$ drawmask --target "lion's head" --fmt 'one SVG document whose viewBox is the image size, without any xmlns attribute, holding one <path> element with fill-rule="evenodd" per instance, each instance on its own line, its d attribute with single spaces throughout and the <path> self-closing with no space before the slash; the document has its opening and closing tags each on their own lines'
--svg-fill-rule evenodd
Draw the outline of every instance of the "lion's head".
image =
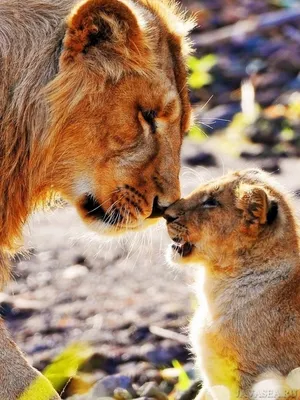
<svg viewBox="0 0 300 400">
<path fill-rule="evenodd" d="M 67 26 L 60 62 L 59 74 L 47 87 L 46 94 L 51 106 L 51 135 L 55 142 L 55 149 L 48 179 L 52 182 L 54 189 L 58 190 L 76 206 L 81 216 L 93 229 L 108 233 L 121 232 L 125 229 L 136 229 L 162 214 L 163 209 L 179 198 L 179 180 L 180 150 L 184 134 L 189 128 L 191 114 L 186 83 L 185 58 L 188 52 L 188 44 L 185 36 L 191 25 L 172 4 L 160 0 L 85 0 L 76 6 L 67 20 Z"/>
</svg>

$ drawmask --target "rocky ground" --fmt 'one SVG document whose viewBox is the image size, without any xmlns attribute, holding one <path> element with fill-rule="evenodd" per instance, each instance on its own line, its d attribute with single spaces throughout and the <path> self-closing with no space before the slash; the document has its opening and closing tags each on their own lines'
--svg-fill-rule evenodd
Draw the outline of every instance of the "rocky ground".
<svg viewBox="0 0 300 400">
<path fill-rule="evenodd" d="M 108 241 L 87 230 L 71 207 L 46 214 L 35 215 L 26 228 L 26 245 L 31 255 L 18 257 L 13 268 L 14 278 L 1 298 L 1 311 L 14 338 L 25 352 L 33 365 L 42 370 L 74 342 L 86 343 L 90 346 L 83 358 L 79 374 L 65 387 L 64 397 L 87 390 L 94 382 L 101 382 L 95 387 L 92 398 L 82 394 L 80 399 L 111 397 L 119 386 L 126 391 L 115 392 L 115 397 L 120 400 L 130 397 L 154 397 L 158 399 L 175 396 L 174 387 L 178 397 L 182 391 L 178 385 L 178 377 L 182 372 L 178 366 L 172 364 L 175 360 L 181 363 L 190 379 L 185 381 L 185 389 L 195 378 L 192 358 L 187 348 L 188 341 L 185 330 L 192 314 L 195 303 L 190 285 L 193 280 L 193 270 L 172 270 L 167 266 L 164 254 L 169 242 L 163 222 L 141 235 L 135 235 L 122 239 Z M 202 145 L 187 139 L 184 145 L 182 179 L 183 190 L 186 194 L 202 182 L 233 169 L 256 166 L 256 162 L 243 160 L 215 151 L 215 147 L 223 142 L 211 140 Z M 277 178 L 290 191 L 298 193 L 300 188 L 300 163 L 293 158 L 282 160 L 281 171 Z M 201 154 L 211 154 L 217 164 L 212 167 L 187 167 L 184 160 L 188 157 Z M 61 389 L 69 382 L 67 378 L 62 380 Z M 296 208 L 300 207 L 300 201 L 295 197 Z"/>
<path fill-rule="evenodd" d="M 161 400 L 181 397 L 185 400 L 193 398 L 198 388 L 194 386 L 186 395 L 185 390 L 196 378 L 191 355 L 187 349 L 188 340 L 185 329 L 196 305 L 190 286 L 193 280 L 193 270 L 172 270 L 167 265 L 164 254 L 169 241 L 163 222 L 145 233 L 110 241 L 86 230 L 71 206 L 46 214 L 35 215 L 25 229 L 26 244 L 29 254 L 20 256 L 14 261 L 13 279 L 4 293 L 0 295 L 0 310 L 14 338 L 36 368 L 43 370 L 60 354 L 64 353 L 59 362 L 71 365 L 80 364 L 79 373 L 69 381 L 70 371 L 57 385 L 65 399 L 77 393 L 81 400 L 111 396 L 118 400 L 140 397 L 149 397 Z M 182 186 L 184 193 L 188 193 L 200 183 L 229 170 L 252 166 L 259 166 L 274 174 L 287 189 L 295 193 L 295 205 L 300 210 L 300 161 L 300 112 L 299 105 L 300 33 L 297 0 L 276 0 L 272 1 L 250 0 L 204 0 L 200 2 L 188 0 L 184 4 L 197 13 L 199 26 L 192 36 L 196 45 L 196 58 L 190 65 L 193 78 L 191 96 L 199 126 L 185 142 L 183 152 Z M 252 31 L 249 27 L 253 21 L 257 24 Z M 80 343 L 80 346 L 69 348 L 72 343 Z M 240 21 L 248 21 L 243 25 L 236 25 Z M 96 386 L 84 395 L 96 381 Z"/>
<path fill-rule="evenodd" d="M 241 110 L 252 119 L 252 124 L 245 129 L 244 134 L 251 142 L 259 144 L 261 149 L 252 152 L 244 151 L 240 155 L 245 158 L 272 158 L 277 161 L 288 156 L 299 156 L 300 136 L 300 55 L 300 9 L 298 0 L 225 0 L 205 0 L 200 2 L 189 0 L 189 6 L 196 14 L 198 26 L 192 36 L 195 47 L 195 58 L 190 61 L 191 76 L 190 83 L 192 88 L 191 99 L 194 105 L 198 123 L 203 131 L 210 136 L 216 131 L 228 127 Z"/>
</svg>

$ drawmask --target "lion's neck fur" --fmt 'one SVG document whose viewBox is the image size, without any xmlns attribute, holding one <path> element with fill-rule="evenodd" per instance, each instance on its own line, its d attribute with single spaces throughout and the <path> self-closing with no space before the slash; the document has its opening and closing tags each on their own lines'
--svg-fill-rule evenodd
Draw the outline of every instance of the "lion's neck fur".
<svg viewBox="0 0 300 400">
<path fill-rule="evenodd" d="M 0 151 L 0 168 L 1 172 L 0 193 L 0 246 L 9 252 L 15 247 L 13 241 L 20 236 L 20 231 L 33 205 L 30 200 L 33 191 L 38 190 L 37 186 L 42 184 L 44 171 L 46 167 L 45 156 L 40 149 L 46 146 L 47 132 L 47 108 L 41 92 L 46 85 L 57 73 L 60 46 L 64 33 L 64 20 L 74 2 L 73 0 L 28 0 L 21 8 L 19 0 L 5 0 L 0 3 Z"/>
</svg>

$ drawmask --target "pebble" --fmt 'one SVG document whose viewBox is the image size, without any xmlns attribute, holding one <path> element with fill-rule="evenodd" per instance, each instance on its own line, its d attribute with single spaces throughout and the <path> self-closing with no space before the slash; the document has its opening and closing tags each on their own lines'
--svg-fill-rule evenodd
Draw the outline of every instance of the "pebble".
<svg viewBox="0 0 300 400">
<path fill-rule="evenodd" d="M 72 280 L 75 279 L 80 278 L 84 276 L 88 273 L 88 269 L 86 266 L 79 264 L 75 264 L 65 269 L 62 275 L 64 279 Z"/>
<path fill-rule="evenodd" d="M 212 132 L 226 128 L 228 124 L 232 121 L 232 119 L 236 113 L 240 112 L 241 108 L 239 103 L 233 103 L 227 104 L 219 105 L 209 110 L 203 111 L 201 106 L 198 110 L 196 107 L 195 114 L 196 120 L 203 121 L 203 123 L 208 125 L 212 128 L 205 128 L 205 132 L 208 134 L 214 133 Z"/>
<path fill-rule="evenodd" d="M 270 160 L 266 160 L 261 164 L 260 168 L 269 173 L 276 174 L 276 175 L 281 173 L 281 169 L 279 164 L 278 161 L 279 160 L 268 159 Z"/>
<path fill-rule="evenodd" d="M 91 355 L 91 357 L 86 360 L 81 369 L 85 372 L 91 372 L 95 370 L 100 370 L 104 371 L 108 374 L 115 374 L 117 370 L 117 367 L 120 362 L 121 361 L 119 357 L 113 357 L 105 355 L 99 352 L 96 352 Z"/>
<path fill-rule="evenodd" d="M 117 375 L 111 375 L 104 378 L 99 381 L 95 385 L 92 390 L 92 395 L 96 397 L 114 397 L 115 389 L 120 389 L 118 393 L 120 394 L 123 389 L 123 396 L 126 390 L 131 396 L 137 395 L 136 394 L 132 386 L 132 381 L 130 377 L 123 375 L 115 374 Z M 124 399 L 117 399 L 120 400 L 126 400 Z"/>
<path fill-rule="evenodd" d="M 298 73 L 300 69 L 300 65 L 299 46 L 292 46 L 281 49 L 272 55 L 272 59 L 270 61 L 270 65 L 273 67 L 294 73 Z"/>
<path fill-rule="evenodd" d="M 125 389 L 119 387 L 114 390 L 113 397 L 117 400 L 128 400 L 132 399 L 132 397 L 130 393 Z"/>
<path fill-rule="evenodd" d="M 255 87 L 259 89 L 267 89 L 271 87 L 282 86 L 289 82 L 291 79 L 292 81 L 292 75 L 289 74 L 285 72 L 279 71 L 272 71 L 274 72 L 269 72 L 259 75 L 255 80 Z"/>
<path fill-rule="evenodd" d="M 280 95 L 281 93 L 281 88 L 277 87 L 273 87 L 266 90 L 263 90 L 257 91 L 256 96 L 256 100 L 259 105 L 263 107 L 266 107 L 273 104 Z"/>
<path fill-rule="evenodd" d="M 168 397 L 155 383 L 151 382 L 147 382 L 149 383 L 145 383 L 138 391 L 139 395 L 143 397 L 148 397 L 154 398 L 158 400 L 168 400 Z"/>
<path fill-rule="evenodd" d="M 188 165 L 193 166 L 208 166 L 206 167 L 212 166 L 216 166 L 217 164 L 216 158 L 215 157 L 212 153 L 204 152 L 199 152 L 199 153 L 193 156 L 184 158 L 184 162 Z"/>
<path fill-rule="evenodd" d="M 149 344 L 141 347 L 140 352 L 145 359 L 147 361 L 158 367 L 161 366 L 166 366 L 171 365 L 173 360 L 177 360 L 181 362 L 186 362 L 190 355 L 187 349 L 184 345 L 176 343 L 167 340 L 160 343 L 159 345 Z"/>
<path fill-rule="evenodd" d="M 143 341 L 149 337 L 150 333 L 149 326 L 145 325 L 146 326 L 133 326 L 130 331 L 129 336 L 130 339 L 135 343 L 139 343 Z"/>
<path fill-rule="evenodd" d="M 4 293 L 0 293 L 0 316 L 7 320 L 12 319 L 12 320 L 19 319 L 25 319 L 30 317 L 36 312 L 40 312 L 46 306 L 38 301 L 22 298 L 18 297 L 10 296 Z"/>
<path fill-rule="evenodd" d="M 255 124 L 248 127 L 245 132 L 250 139 L 253 143 L 260 143 L 266 145 L 271 146 L 275 145 L 279 143 L 279 135 L 283 125 L 284 121 L 282 117 L 272 118 L 274 119 L 267 119 L 263 117 L 260 117 Z"/>
</svg>

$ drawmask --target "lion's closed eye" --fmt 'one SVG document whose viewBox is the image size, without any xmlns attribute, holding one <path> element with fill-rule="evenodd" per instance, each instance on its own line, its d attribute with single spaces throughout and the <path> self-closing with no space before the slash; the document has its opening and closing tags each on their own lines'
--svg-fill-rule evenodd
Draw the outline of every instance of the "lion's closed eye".
<svg viewBox="0 0 300 400">
<path fill-rule="evenodd" d="M 157 116 L 157 112 L 154 110 L 145 110 L 141 111 L 141 112 L 144 119 L 150 127 L 152 133 L 155 133 L 157 129 L 156 118 Z"/>
</svg>

